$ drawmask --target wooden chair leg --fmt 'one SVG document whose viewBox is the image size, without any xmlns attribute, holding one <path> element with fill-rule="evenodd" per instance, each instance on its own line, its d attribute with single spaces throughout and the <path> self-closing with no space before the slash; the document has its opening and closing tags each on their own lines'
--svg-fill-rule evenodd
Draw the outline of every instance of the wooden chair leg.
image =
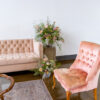
<svg viewBox="0 0 100 100">
<path fill-rule="evenodd" d="M 80 96 L 80 91 L 78 94 L 79 98 Z"/>
<path fill-rule="evenodd" d="M 66 93 L 66 100 L 70 100 L 70 96 L 71 94 L 68 90 Z"/>
<path fill-rule="evenodd" d="M 97 100 L 97 88 L 93 90 L 94 94 L 94 100 Z"/>
<path fill-rule="evenodd" d="M 2 99 L 0 100 L 4 100 L 3 94 L 0 98 Z"/>
<path fill-rule="evenodd" d="M 53 85 L 52 87 L 54 90 L 56 82 L 55 81 L 55 76 L 53 74 Z"/>
</svg>

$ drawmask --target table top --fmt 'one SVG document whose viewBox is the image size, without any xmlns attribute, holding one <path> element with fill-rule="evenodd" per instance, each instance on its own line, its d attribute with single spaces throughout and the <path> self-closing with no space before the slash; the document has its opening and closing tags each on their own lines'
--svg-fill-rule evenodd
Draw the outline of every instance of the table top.
<svg viewBox="0 0 100 100">
<path fill-rule="evenodd" d="M 7 92 L 11 90 L 14 84 L 14 79 L 11 77 L 5 74 L 0 74 L 0 95 L 2 95 Z"/>
</svg>

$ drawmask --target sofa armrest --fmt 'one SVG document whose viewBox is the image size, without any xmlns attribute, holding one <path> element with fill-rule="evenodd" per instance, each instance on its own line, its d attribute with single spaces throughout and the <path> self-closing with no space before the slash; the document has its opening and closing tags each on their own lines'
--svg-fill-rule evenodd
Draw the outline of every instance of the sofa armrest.
<svg viewBox="0 0 100 100">
<path fill-rule="evenodd" d="M 38 54 L 38 56 L 41 60 L 43 57 L 43 46 L 41 42 L 33 41 L 34 52 L 37 56 Z"/>
</svg>

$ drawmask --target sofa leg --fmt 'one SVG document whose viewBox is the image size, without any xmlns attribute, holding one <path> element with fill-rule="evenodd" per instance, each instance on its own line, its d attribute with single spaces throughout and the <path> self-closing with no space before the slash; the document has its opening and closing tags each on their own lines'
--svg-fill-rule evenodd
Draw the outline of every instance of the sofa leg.
<svg viewBox="0 0 100 100">
<path fill-rule="evenodd" d="M 53 74 L 53 85 L 52 87 L 54 90 L 56 82 L 55 81 L 55 76 Z"/>
<path fill-rule="evenodd" d="M 66 91 L 66 100 L 70 100 L 70 96 L 72 94 L 68 91 Z"/>
<path fill-rule="evenodd" d="M 97 100 L 97 88 L 96 88 L 93 90 L 94 94 L 94 100 Z"/>
</svg>

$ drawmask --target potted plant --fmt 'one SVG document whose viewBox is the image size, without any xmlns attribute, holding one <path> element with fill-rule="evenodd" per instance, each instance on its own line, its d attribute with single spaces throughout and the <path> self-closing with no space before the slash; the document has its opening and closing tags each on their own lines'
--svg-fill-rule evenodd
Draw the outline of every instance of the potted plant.
<svg viewBox="0 0 100 100">
<path fill-rule="evenodd" d="M 38 68 L 36 69 L 34 69 L 34 73 L 35 71 L 34 75 L 42 75 L 43 80 L 45 78 L 51 77 L 49 76 L 53 73 L 54 69 L 58 68 L 60 65 L 60 63 L 56 63 L 54 60 L 50 60 L 46 57 L 44 57 L 44 58 L 41 62 Z"/>
<path fill-rule="evenodd" d="M 44 49 L 44 54 L 46 54 L 49 59 L 53 59 L 54 60 L 56 55 L 56 51 L 55 46 L 57 45 L 60 49 L 61 47 L 61 46 L 60 42 L 64 42 L 64 40 L 61 36 L 61 32 L 59 27 L 55 25 L 55 22 L 51 23 L 50 22 L 48 19 L 46 23 L 40 23 L 39 25 L 35 25 L 35 29 L 37 34 L 36 35 L 36 40 L 41 41 L 43 43 Z"/>
</svg>

